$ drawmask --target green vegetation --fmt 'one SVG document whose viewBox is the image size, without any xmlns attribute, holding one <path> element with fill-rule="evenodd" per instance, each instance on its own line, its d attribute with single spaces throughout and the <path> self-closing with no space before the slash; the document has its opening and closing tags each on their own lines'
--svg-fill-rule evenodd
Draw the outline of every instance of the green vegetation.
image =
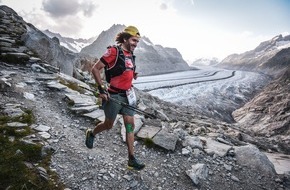
<svg viewBox="0 0 290 190">
<path fill-rule="evenodd" d="M 34 143 L 26 143 L 22 138 L 33 133 L 29 126 L 20 129 L 15 127 L 11 127 L 7 126 L 7 123 L 12 122 L 17 122 L 26 123 L 30 125 L 34 123 L 35 119 L 31 111 L 27 111 L 21 116 L 17 117 L 13 117 L 5 116 L 0 114 L 0 177 L 1 181 L 0 185 L 0 189 L 18 190 L 21 189 L 45 189 L 53 190 L 58 189 L 64 189 L 64 185 L 56 183 L 58 179 L 56 174 L 49 169 L 50 160 L 51 156 L 51 152 L 44 158 L 41 153 L 42 151 L 42 145 Z M 37 167 L 42 167 L 46 169 L 49 179 L 47 180 L 43 179 L 40 175 Z"/>
<path fill-rule="evenodd" d="M 27 123 L 29 125 L 33 124 L 35 121 L 35 119 L 31 110 L 24 110 L 24 114 L 23 114 L 20 116 L 15 117 L 11 117 L 3 115 L 0 115 L 0 126 L 7 124 L 5 123 L 14 122 Z"/>
<path fill-rule="evenodd" d="M 85 93 L 85 89 L 84 89 L 78 85 L 79 84 L 73 82 L 67 81 L 61 78 L 57 79 L 60 81 L 58 82 L 64 85 L 71 89 L 79 92 L 79 93 L 83 94 Z"/>
</svg>

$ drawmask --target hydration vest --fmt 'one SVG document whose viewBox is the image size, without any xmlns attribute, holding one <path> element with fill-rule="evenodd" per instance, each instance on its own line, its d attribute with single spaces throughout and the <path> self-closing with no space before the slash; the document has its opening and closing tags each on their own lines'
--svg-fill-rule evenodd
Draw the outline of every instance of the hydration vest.
<svg viewBox="0 0 290 190">
<path fill-rule="evenodd" d="M 107 64 L 105 67 L 105 74 L 106 80 L 109 84 L 111 79 L 112 78 L 116 76 L 122 75 L 123 72 L 127 70 L 131 70 L 135 71 L 136 67 L 135 62 L 135 55 L 129 56 L 125 56 L 123 51 L 121 47 L 116 45 L 112 46 L 106 47 L 109 48 L 113 47 L 116 48 L 117 52 L 116 60 L 113 66 L 109 68 Z M 133 68 L 126 68 L 126 66 L 125 59 L 127 58 L 131 59 L 131 60 L 133 64 Z"/>
</svg>

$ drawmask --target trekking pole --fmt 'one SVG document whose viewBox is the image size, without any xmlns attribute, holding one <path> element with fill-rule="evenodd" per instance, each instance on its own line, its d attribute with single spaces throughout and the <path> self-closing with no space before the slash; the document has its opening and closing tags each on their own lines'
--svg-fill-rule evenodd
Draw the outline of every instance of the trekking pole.
<svg viewBox="0 0 290 190">
<path fill-rule="evenodd" d="M 138 113 L 143 114 L 143 115 L 148 117 L 152 119 L 156 119 L 157 117 L 156 115 L 149 113 L 139 109 L 136 107 L 120 101 L 115 99 L 108 96 L 109 100 L 111 100 L 118 104 L 122 106 L 127 107 L 127 108 L 137 112 Z M 85 89 L 93 93 L 95 93 L 95 91 L 91 89 L 86 88 L 86 87 L 78 85 L 80 86 L 80 87 Z"/>
<path fill-rule="evenodd" d="M 148 117 L 152 119 L 156 119 L 157 118 L 156 115 L 149 113 L 139 109 L 136 107 L 120 101 L 113 98 L 109 97 L 109 101 L 110 100 L 122 106 L 127 107 L 127 108 L 137 112 L 138 113 L 143 114 L 143 115 Z"/>
</svg>

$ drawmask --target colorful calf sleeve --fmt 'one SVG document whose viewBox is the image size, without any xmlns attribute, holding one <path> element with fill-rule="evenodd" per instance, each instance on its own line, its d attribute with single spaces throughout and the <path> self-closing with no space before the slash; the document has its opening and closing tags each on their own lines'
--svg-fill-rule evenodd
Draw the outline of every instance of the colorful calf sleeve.
<svg viewBox="0 0 290 190">
<path fill-rule="evenodd" d="M 126 125 L 125 123 L 126 133 L 132 133 L 134 131 L 133 128 L 132 124 L 128 123 Z"/>
</svg>

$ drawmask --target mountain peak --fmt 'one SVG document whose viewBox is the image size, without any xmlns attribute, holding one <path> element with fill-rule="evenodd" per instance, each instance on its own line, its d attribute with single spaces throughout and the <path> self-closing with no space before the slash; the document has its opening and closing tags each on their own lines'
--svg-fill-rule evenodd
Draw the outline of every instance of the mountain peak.
<svg viewBox="0 0 290 190">
<path fill-rule="evenodd" d="M 280 34 L 276 36 L 271 39 L 270 41 L 279 41 L 283 39 L 283 38 L 282 34 Z"/>
<path fill-rule="evenodd" d="M 278 74 L 290 65 L 285 64 L 289 58 L 286 53 L 282 53 L 282 57 L 279 53 L 283 50 L 289 49 L 290 45 L 290 35 L 283 37 L 281 33 L 280 35 L 275 36 L 269 40 L 262 42 L 254 49 L 238 55 L 237 54 L 231 55 L 225 58 L 218 66 L 234 69 L 255 71 L 264 72 L 267 74 L 275 75 Z M 281 60 L 278 62 L 273 62 L 273 60 Z"/>
<path fill-rule="evenodd" d="M 75 39 L 68 37 L 63 37 L 61 34 L 52 32 L 49 30 L 47 29 L 43 31 L 48 37 L 52 38 L 57 37 L 59 39 L 60 43 L 63 47 L 65 47 L 73 52 L 78 53 L 80 52 L 82 48 L 92 43 L 96 38 L 97 37 L 88 38 L 90 39 L 85 39 L 81 38 Z"/>
</svg>

